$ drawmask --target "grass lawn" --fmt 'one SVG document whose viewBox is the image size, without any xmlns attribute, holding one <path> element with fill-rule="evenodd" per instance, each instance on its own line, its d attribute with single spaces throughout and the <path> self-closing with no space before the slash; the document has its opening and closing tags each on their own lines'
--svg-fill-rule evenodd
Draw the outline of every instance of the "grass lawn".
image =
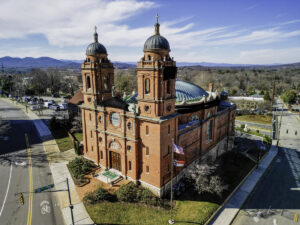
<svg viewBox="0 0 300 225">
<path fill-rule="evenodd" d="M 188 225 L 189 224 L 204 224 L 219 206 L 218 204 L 209 202 L 201 201 L 182 200 L 178 200 L 177 202 L 176 200 L 175 215 L 175 220 L 176 224 Z"/>
<path fill-rule="evenodd" d="M 86 205 L 86 208 L 93 221 L 97 224 L 135 224 L 160 225 L 167 224 L 169 217 L 169 210 L 160 209 L 149 207 L 145 207 L 135 204 L 117 202 L 113 203 L 109 202 L 102 202 L 94 205 Z"/>
<path fill-rule="evenodd" d="M 74 147 L 74 145 L 70 139 L 69 138 L 67 132 L 63 129 L 58 129 L 60 128 L 53 130 L 51 130 L 52 134 L 55 139 L 58 146 L 60 150 L 61 151 L 65 151 L 70 149 Z"/>
<path fill-rule="evenodd" d="M 243 116 L 238 116 L 237 115 L 236 120 L 243 121 L 251 122 L 255 123 L 259 123 L 271 125 L 272 123 L 272 116 L 268 115 L 241 115 Z"/>
<path fill-rule="evenodd" d="M 167 224 L 170 216 L 170 212 L 169 210 L 143 206 L 135 204 L 126 203 L 118 202 L 113 203 L 109 202 L 103 202 L 93 205 L 86 205 L 86 208 L 93 221 L 97 224 L 135 224 L 156 225 L 160 225 Z M 178 200 L 176 202 L 176 206 L 174 210 L 175 220 L 176 224 L 182 224 L 180 225 L 191 224 L 203 224 L 218 207 L 218 204 L 206 202 L 192 201 L 184 201 Z"/>
<path fill-rule="evenodd" d="M 81 133 L 73 133 L 73 135 L 80 143 L 83 139 L 83 134 Z"/>
</svg>

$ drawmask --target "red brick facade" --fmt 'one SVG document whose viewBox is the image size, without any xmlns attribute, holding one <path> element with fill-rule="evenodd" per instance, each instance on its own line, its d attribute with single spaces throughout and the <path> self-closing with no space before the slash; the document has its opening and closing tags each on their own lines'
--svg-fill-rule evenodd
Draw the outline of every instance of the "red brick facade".
<svg viewBox="0 0 300 225">
<path fill-rule="evenodd" d="M 223 109 L 219 106 L 220 100 L 216 97 L 209 101 L 195 103 L 186 105 L 184 110 L 175 104 L 176 63 L 169 55 L 169 51 L 163 50 L 147 50 L 137 66 L 138 92 L 136 110 L 128 110 L 128 106 L 120 99 L 114 96 L 114 71 L 112 63 L 107 58 L 107 54 L 93 56 L 87 55 L 86 59 L 82 64 L 82 73 L 84 102 L 81 107 L 82 111 L 82 120 L 84 143 L 84 156 L 94 161 L 106 169 L 115 168 L 126 178 L 141 182 L 157 190 L 162 189 L 164 185 L 170 181 L 170 175 L 172 167 L 171 159 L 172 141 L 184 148 L 185 153 L 184 158 L 187 166 L 195 160 L 200 158 L 222 140 L 232 133 L 235 116 L 235 107 L 228 107 Z M 212 132 L 206 132 L 209 126 Z M 167 73 L 163 71 L 172 71 Z M 179 168 L 176 172 L 180 172 Z"/>
</svg>

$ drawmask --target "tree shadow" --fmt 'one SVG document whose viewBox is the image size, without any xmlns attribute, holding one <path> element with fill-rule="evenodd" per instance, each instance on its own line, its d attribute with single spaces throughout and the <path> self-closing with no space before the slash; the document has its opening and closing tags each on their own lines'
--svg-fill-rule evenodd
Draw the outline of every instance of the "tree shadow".
<svg viewBox="0 0 300 225">
<path fill-rule="evenodd" d="M 32 120 L 7 120 L 10 125 L 2 134 L 0 138 L 0 165 L 5 166 L 10 166 L 11 162 L 16 167 L 20 166 L 21 167 L 28 168 L 28 155 L 26 141 L 25 137 L 25 133 L 27 134 L 30 147 L 33 167 L 44 167 L 48 161 L 42 145 L 43 143 L 40 137 Z"/>
</svg>

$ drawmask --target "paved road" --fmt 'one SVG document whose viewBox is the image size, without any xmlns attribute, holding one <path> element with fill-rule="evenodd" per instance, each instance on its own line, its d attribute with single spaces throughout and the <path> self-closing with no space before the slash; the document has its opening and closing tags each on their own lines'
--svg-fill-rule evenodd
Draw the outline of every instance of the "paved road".
<svg viewBox="0 0 300 225">
<path fill-rule="evenodd" d="M 33 189 L 47 185 L 53 184 L 53 182 L 46 155 L 45 154 L 38 134 L 32 121 L 28 120 L 23 111 L 6 101 L 0 100 L 0 115 L 3 120 L 7 120 L 9 124 L 9 128 L 0 125 L 0 129 L 4 131 L 0 137 L 0 214 L 0 225 L 40 225 L 44 224 L 53 225 L 57 224 L 62 225 L 64 224 L 60 209 L 54 198 L 54 194 L 51 190 L 36 194 L 31 192 Z M 25 205 L 20 205 L 18 193 L 24 193 Z M 28 153 L 25 137 L 25 133 L 27 133 L 30 146 L 30 153 Z M 32 206 L 30 207 L 30 198 L 32 198 Z M 30 177 L 32 177 L 32 186 L 30 181 Z M 32 168 L 30 165 L 30 158 L 32 163 Z"/>
<path fill-rule="evenodd" d="M 266 174 L 258 184 L 255 190 L 251 195 L 238 215 L 232 224 L 235 225 L 248 225 L 252 224 L 265 225 L 282 225 L 299 224 L 300 220 L 300 215 L 298 222 L 293 221 L 295 214 L 300 214 L 300 135 L 300 124 L 296 119 L 295 114 L 285 113 L 282 119 L 279 147 L 279 152 L 272 164 L 266 172 Z M 281 103 L 277 105 L 281 108 Z M 297 135 L 294 134 L 297 130 Z"/>
</svg>

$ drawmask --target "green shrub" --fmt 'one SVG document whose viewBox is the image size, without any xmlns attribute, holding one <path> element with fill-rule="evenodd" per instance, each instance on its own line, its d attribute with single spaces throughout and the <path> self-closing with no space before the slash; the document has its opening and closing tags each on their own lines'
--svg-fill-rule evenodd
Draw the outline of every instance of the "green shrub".
<svg viewBox="0 0 300 225">
<path fill-rule="evenodd" d="M 95 191 L 95 195 L 96 201 L 110 201 L 112 198 L 111 194 L 106 190 L 101 187 L 100 187 Z"/>
<path fill-rule="evenodd" d="M 245 128 L 245 124 L 241 124 L 241 128 L 244 129 Z"/>
<path fill-rule="evenodd" d="M 82 157 L 76 157 L 75 159 L 69 162 L 68 167 L 74 178 L 75 177 L 77 179 L 83 179 L 83 176 L 86 174 L 90 173 L 96 166 L 93 162 Z"/>
<path fill-rule="evenodd" d="M 261 131 L 257 130 L 255 131 L 258 133 Z"/>
<path fill-rule="evenodd" d="M 117 197 L 119 201 L 130 202 L 137 202 L 138 199 L 137 198 L 138 187 L 132 182 L 129 183 L 120 187 L 117 192 Z"/>
<path fill-rule="evenodd" d="M 95 194 L 94 192 L 89 192 L 83 199 L 84 202 L 88 204 L 93 204 L 97 203 L 96 199 Z"/>
<path fill-rule="evenodd" d="M 158 206 L 162 204 L 162 203 L 161 199 L 156 196 L 149 190 L 139 185 L 137 185 L 132 182 L 128 183 L 128 184 L 121 186 L 117 192 L 117 198 L 119 201 L 130 202 L 137 202 L 145 204 L 150 205 Z"/>
<path fill-rule="evenodd" d="M 74 144 L 74 149 L 76 154 L 79 155 L 81 154 L 80 149 L 79 142 L 75 141 L 73 142 Z"/>
</svg>

